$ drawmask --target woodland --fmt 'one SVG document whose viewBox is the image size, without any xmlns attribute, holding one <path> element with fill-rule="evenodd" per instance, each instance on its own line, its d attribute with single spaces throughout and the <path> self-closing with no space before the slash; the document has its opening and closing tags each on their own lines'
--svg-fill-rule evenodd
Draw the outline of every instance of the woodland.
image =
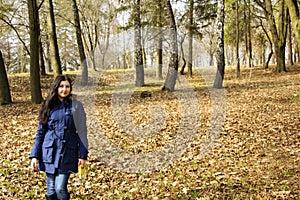
<svg viewBox="0 0 300 200">
<path fill-rule="evenodd" d="M 299 54 L 300 34 L 299 24 L 300 20 L 299 2 L 291 0 L 218 0 L 214 1 L 200 0 L 155 1 L 101 0 L 94 1 L 88 0 L 57 1 L 53 0 L 0 0 L 0 130 L 2 137 L 0 149 L 0 199 L 43 199 L 45 195 L 45 173 L 29 171 L 29 154 L 34 141 L 38 122 L 38 115 L 41 103 L 48 93 L 51 83 L 56 75 L 67 74 L 73 79 L 73 93 L 82 101 L 87 114 L 89 147 L 88 167 L 83 177 L 76 174 L 71 175 L 69 187 L 72 199 L 300 199 L 300 112 L 300 62 Z"/>
</svg>

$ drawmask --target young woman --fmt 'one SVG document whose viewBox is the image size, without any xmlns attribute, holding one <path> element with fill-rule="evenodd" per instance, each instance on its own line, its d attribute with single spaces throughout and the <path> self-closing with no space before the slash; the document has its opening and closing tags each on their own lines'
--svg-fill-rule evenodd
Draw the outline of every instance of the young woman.
<svg viewBox="0 0 300 200">
<path fill-rule="evenodd" d="M 40 170 L 46 172 L 46 182 L 47 190 L 46 199 L 57 199 L 61 200 L 70 199 L 70 195 L 67 188 L 68 180 L 72 172 L 77 174 L 79 165 L 85 167 L 88 154 L 87 128 L 86 123 L 86 115 L 82 103 L 71 98 L 72 96 L 72 90 L 71 79 L 65 75 L 61 75 L 56 77 L 53 83 L 49 94 L 43 104 L 42 104 L 39 116 L 39 122 L 35 142 L 30 154 L 31 163 L 30 168 L 35 171 Z"/>
</svg>

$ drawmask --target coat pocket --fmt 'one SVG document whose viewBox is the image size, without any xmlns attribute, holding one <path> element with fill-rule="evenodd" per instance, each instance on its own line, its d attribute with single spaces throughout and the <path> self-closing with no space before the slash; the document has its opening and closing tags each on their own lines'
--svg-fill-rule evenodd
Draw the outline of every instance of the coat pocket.
<svg viewBox="0 0 300 200">
<path fill-rule="evenodd" d="M 54 153 L 54 140 L 46 140 L 48 141 L 44 141 L 42 148 L 42 159 L 44 163 L 53 163 Z"/>
<path fill-rule="evenodd" d="M 66 150 L 64 156 L 64 161 L 63 159 L 64 164 L 72 164 L 77 165 L 78 161 L 78 148 L 71 146 L 66 146 Z"/>
</svg>

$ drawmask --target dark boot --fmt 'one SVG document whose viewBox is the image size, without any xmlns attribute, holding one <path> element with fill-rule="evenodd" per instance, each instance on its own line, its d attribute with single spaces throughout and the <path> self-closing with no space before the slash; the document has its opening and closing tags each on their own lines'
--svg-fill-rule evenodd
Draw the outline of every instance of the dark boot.
<svg viewBox="0 0 300 200">
<path fill-rule="evenodd" d="M 59 199 L 56 195 L 55 198 L 54 200 L 70 200 L 70 193 L 68 193 L 67 196 L 62 199 Z"/>
<path fill-rule="evenodd" d="M 46 194 L 45 198 L 46 196 L 46 200 L 58 200 L 57 196 L 55 195 L 57 194 L 52 194 L 54 195 L 47 196 Z"/>
</svg>

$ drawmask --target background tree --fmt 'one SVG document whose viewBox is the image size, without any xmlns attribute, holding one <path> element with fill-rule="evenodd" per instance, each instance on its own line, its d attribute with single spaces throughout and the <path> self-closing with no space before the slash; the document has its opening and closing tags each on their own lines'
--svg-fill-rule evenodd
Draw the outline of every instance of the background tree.
<svg viewBox="0 0 300 200">
<path fill-rule="evenodd" d="M 31 101 L 34 103 L 38 104 L 42 102 L 42 98 L 40 80 L 39 56 L 39 29 L 40 31 L 38 17 L 39 17 L 38 13 L 38 9 L 36 0 L 29 0 L 27 1 L 28 7 L 29 20 L 30 36 L 30 81 L 31 97 Z"/>
<path fill-rule="evenodd" d="M 53 3 L 52 0 L 48 0 L 49 6 L 48 4 L 49 14 L 49 22 L 48 20 L 49 29 L 48 27 L 49 42 L 51 66 L 53 70 L 54 76 L 56 76 L 60 74 L 62 74 L 62 70 L 60 58 L 58 45 L 57 41 L 56 26 L 54 11 Z"/>
<path fill-rule="evenodd" d="M 110 0 L 97 1 L 86 0 L 78 2 L 81 30 L 81 36 L 88 64 L 92 64 L 95 70 L 97 66 L 119 68 L 134 67 L 133 60 L 134 51 L 129 50 L 128 46 L 117 45 L 124 51 L 118 51 L 112 53 L 108 53 L 111 49 L 115 49 L 116 42 L 111 39 L 118 35 L 134 29 L 134 15 L 132 3 L 127 0 L 117 2 Z M 267 54 L 272 55 L 272 50 L 278 49 L 275 44 L 265 9 L 258 4 L 250 4 L 249 0 L 238 1 L 228 0 L 225 7 L 226 20 L 224 46 L 227 65 L 233 65 L 239 57 L 241 68 L 249 63 L 265 65 L 270 60 L 270 64 L 278 63 L 277 59 L 269 59 Z M 210 30 L 210 24 L 215 23 L 216 9 L 216 1 L 196 0 L 172 1 L 177 30 L 185 34 L 192 33 L 193 37 L 184 37 L 185 41 L 181 41 L 182 55 L 186 56 L 186 60 L 192 60 L 197 66 L 198 54 L 202 56 L 204 51 L 211 57 L 216 56 L 213 38 L 216 32 Z M 3 54 L 8 73 L 26 71 L 29 67 L 29 39 L 27 35 L 26 25 L 28 24 L 28 18 L 21 14 L 28 11 L 23 1 L 14 1 L 10 3 L 4 1 L 0 8 L 0 16 L 2 28 L 0 44 L 5 50 Z M 157 76 L 162 79 L 162 66 L 167 63 L 170 57 L 170 38 L 166 31 L 166 6 L 161 6 L 165 2 L 155 1 L 151 2 L 140 0 L 140 17 L 143 66 L 146 67 L 146 61 L 153 63 L 155 56 L 158 61 Z M 74 15 L 72 11 L 70 1 L 63 0 L 53 3 L 57 38 L 62 70 L 78 70 L 81 61 L 74 29 Z M 48 53 L 50 39 L 47 36 L 47 26 L 45 14 L 48 10 L 48 1 L 40 7 L 41 24 L 40 66 L 43 74 L 43 60 L 47 61 L 46 68 L 50 57 Z M 286 16 L 286 8 L 280 11 L 280 5 L 288 0 L 280 1 L 272 6 L 272 15 L 276 24 L 276 29 L 280 31 L 281 16 Z M 200 58 L 200 63 L 213 65 L 216 59 L 204 59 Z M 298 52 L 297 43 L 293 41 L 293 59 L 297 58 Z M 292 27 L 290 36 L 296 35 L 296 30 L 293 24 L 296 20 L 291 17 Z M 115 7 L 125 7 L 120 11 L 126 13 L 120 16 Z M 239 2 L 239 16 L 237 16 L 235 7 Z M 201 47 L 192 45 L 196 41 L 201 42 Z M 153 27 L 157 28 L 158 32 L 148 31 Z M 237 40 L 239 37 L 239 50 L 236 49 Z M 296 4 L 292 7 L 297 11 L 299 6 Z M 259 1 L 265 7 L 267 1 Z M 268 34 L 270 36 L 272 43 L 268 43 Z M 239 28 L 235 27 L 239 18 Z M 251 48 L 252 56 L 248 53 Z M 251 56 L 253 61 L 248 61 Z M 4 39 L 9 35 L 10 39 Z M 261 23 L 266 31 L 262 28 Z"/>
<path fill-rule="evenodd" d="M 28 62 L 28 58 L 30 53 L 27 45 L 28 41 L 26 37 L 25 37 L 28 33 L 25 24 L 27 24 L 25 18 L 27 11 L 27 4 L 21 4 L 16 8 L 10 4 L 3 2 L 0 6 L 0 22 L 1 30 L 0 34 L 1 40 L 1 48 L 5 48 L 7 50 L 3 52 L 2 51 L 2 55 L 5 59 L 4 60 L 8 72 L 15 72 L 13 73 L 22 72 L 27 72 L 25 67 Z M 9 48 L 13 45 L 14 47 L 17 42 L 17 49 Z M 7 36 L 9 36 L 10 40 L 7 39 Z"/>
<path fill-rule="evenodd" d="M 134 16 L 134 60 L 136 71 L 136 80 L 135 82 L 136 86 L 142 86 L 145 84 L 144 81 L 144 74 L 143 57 L 142 53 L 141 34 L 141 21 L 140 14 L 141 16 L 140 9 L 140 0 L 136 0 L 134 4 L 134 10 L 133 8 Z"/>
<path fill-rule="evenodd" d="M 182 21 L 181 24 L 185 24 L 184 28 L 187 30 L 188 34 L 187 55 L 187 66 L 188 70 L 187 74 L 191 77 L 193 73 L 193 65 L 194 55 L 193 57 L 194 41 L 195 39 L 199 41 L 201 41 L 203 37 L 203 35 L 206 31 L 205 30 L 214 20 L 216 17 L 216 2 L 214 1 L 202 0 L 188 0 L 187 3 L 187 11 L 183 13 L 180 17 L 179 21 Z M 185 70 L 183 68 L 181 71 Z"/>
<path fill-rule="evenodd" d="M 288 15 L 287 18 L 288 16 L 287 29 L 287 61 L 289 65 L 293 65 L 293 54 L 292 39 L 293 36 L 291 35 L 293 34 L 292 31 L 291 22 L 289 13 L 288 11 Z"/>
<path fill-rule="evenodd" d="M 188 76 L 192 77 L 192 70 L 193 52 L 193 39 L 195 26 L 194 23 L 194 0 L 189 0 L 189 10 L 188 22 L 189 20 L 188 27 L 188 60 L 187 64 L 188 72 Z"/>
<path fill-rule="evenodd" d="M 164 85 L 162 89 L 162 90 L 173 91 L 175 90 L 175 86 L 178 74 L 178 52 L 177 35 L 177 31 L 176 24 L 173 12 L 172 6 L 170 2 L 170 0 L 165 0 L 166 12 L 166 16 L 169 23 L 170 28 L 170 58 L 167 75 L 165 81 Z"/>
<path fill-rule="evenodd" d="M 215 30 L 215 22 L 211 22 L 203 31 L 203 35 L 205 35 L 205 37 L 201 40 L 201 44 L 207 52 L 209 56 L 209 60 L 208 62 L 209 66 L 213 66 L 214 64 L 214 59 L 217 48 L 216 41 L 217 43 L 216 36 L 217 34 Z"/>
<path fill-rule="evenodd" d="M 42 45 L 41 37 L 39 37 L 39 58 L 40 62 L 39 63 L 40 65 L 41 75 L 45 75 L 47 74 L 46 71 L 45 63 L 44 58 L 43 43 Z"/>
<path fill-rule="evenodd" d="M 163 59 L 163 20 L 163 8 L 161 0 L 157 0 L 155 1 L 157 5 L 157 6 L 155 10 L 156 12 L 156 27 L 158 31 L 157 33 L 156 40 L 156 60 L 157 68 L 156 75 L 157 79 L 163 79 L 162 73 Z"/>
<path fill-rule="evenodd" d="M 246 50 L 248 61 L 248 65 L 251 69 L 252 67 L 253 58 L 252 47 L 252 26 L 251 28 L 252 16 L 251 5 L 249 0 L 244 0 L 245 3 L 244 20 L 246 24 L 245 29 L 246 27 L 245 36 Z M 252 72 L 252 69 L 251 70 Z M 251 74 L 250 75 L 251 77 Z"/>
<path fill-rule="evenodd" d="M 3 59 L 1 49 L 0 51 L 0 105 L 2 105 L 12 103 L 10 89 L 8 80 L 6 71 L 5 66 Z"/>
<path fill-rule="evenodd" d="M 41 30 L 39 30 L 39 34 L 40 32 L 39 37 L 39 62 L 41 73 L 41 75 L 46 75 L 46 70 L 44 58 L 43 43 L 42 44 Z M 44 2 L 43 0 L 39 6 L 38 7 L 40 13 L 40 9 Z M 38 21 L 39 25 L 39 29 L 41 28 L 40 17 L 39 15 L 39 23 Z"/>
<path fill-rule="evenodd" d="M 240 38 L 239 33 L 239 0 L 236 0 L 235 8 L 236 10 L 236 75 L 238 79 L 240 76 L 240 66 L 239 49 L 239 36 Z"/>
<path fill-rule="evenodd" d="M 292 25 L 294 30 L 295 36 L 296 39 L 298 44 L 300 44 L 300 31 L 299 27 L 300 21 L 299 2 L 300 1 L 292 0 L 285 0 L 286 3 L 289 10 L 289 13 L 291 20 Z"/>
<path fill-rule="evenodd" d="M 76 31 L 76 36 L 77 42 L 80 58 L 80 60 L 82 71 L 81 85 L 87 85 L 88 83 L 88 71 L 87 62 L 84 50 L 84 46 L 83 46 L 81 30 L 79 15 L 78 9 L 77 5 L 76 0 L 72 0 L 74 16 L 75 27 Z"/>
<path fill-rule="evenodd" d="M 109 0 L 103 0 L 101 1 L 86 1 L 78 4 L 78 8 L 81 16 L 80 20 L 81 26 L 82 31 L 81 32 L 87 57 L 88 65 L 91 65 L 94 70 L 97 71 L 99 67 L 103 69 L 105 68 L 105 62 L 107 54 L 109 48 L 110 42 L 110 36 L 114 33 L 117 26 L 118 25 L 115 20 L 116 18 L 116 6 Z M 101 54 L 100 59 L 97 55 L 98 51 Z"/>
<path fill-rule="evenodd" d="M 277 62 L 275 71 L 278 72 L 286 71 L 285 58 L 286 34 L 287 36 L 287 11 L 284 0 L 279 1 L 278 8 L 274 9 L 273 5 L 271 0 L 266 0 L 262 2 L 258 0 L 254 0 L 263 10 L 268 23 L 271 34 L 272 42 L 274 45 L 275 52 L 276 58 L 276 62 Z M 277 24 L 276 22 L 275 11 L 278 10 Z"/>
<path fill-rule="evenodd" d="M 217 22 L 217 50 L 216 54 L 217 66 L 217 70 L 215 79 L 214 84 L 214 88 L 222 88 L 223 86 L 223 82 L 225 71 L 225 65 L 224 46 L 224 22 L 225 16 L 224 9 L 225 7 L 224 0 L 218 0 Z"/>
<path fill-rule="evenodd" d="M 181 75 L 184 75 L 184 70 L 186 65 L 186 61 L 185 57 L 183 44 L 186 36 L 186 34 L 182 34 L 181 38 L 179 35 L 179 40 L 178 42 L 180 47 L 180 51 L 181 57 L 183 64 L 181 69 L 180 72 Z"/>
<path fill-rule="evenodd" d="M 266 60 L 267 61 L 263 63 L 264 68 L 267 69 L 269 68 L 269 63 L 271 59 L 274 52 L 273 51 L 273 44 L 268 32 L 263 24 L 262 20 L 260 18 L 259 20 L 260 24 L 259 25 L 263 31 L 266 37 L 268 42 L 269 42 L 269 47 L 270 51 Z"/>
</svg>

